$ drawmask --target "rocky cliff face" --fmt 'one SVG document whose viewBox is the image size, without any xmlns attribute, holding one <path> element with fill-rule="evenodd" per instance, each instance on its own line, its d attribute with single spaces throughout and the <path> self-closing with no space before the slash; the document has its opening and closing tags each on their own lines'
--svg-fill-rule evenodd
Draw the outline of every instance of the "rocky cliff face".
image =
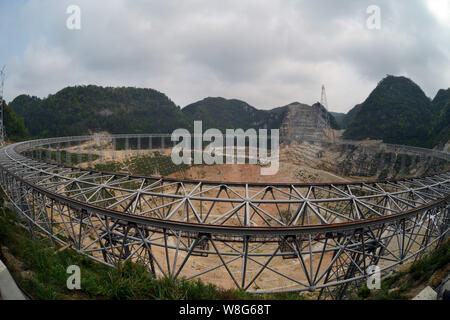
<svg viewBox="0 0 450 320">
<path fill-rule="evenodd" d="M 386 150 L 381 147 L 372 147 L 349 145 L 339 145 L 341 155 L 337 159 L 336 172 L 345 176 L 372 177 L 380 180 L 394 178 L 398 178 L 414 176 L 419 176 L 443 171 L 449 169 L 449 163 L 442 159 L 436 158 L 430 155 L 421 155 L 410 153 L 400 153 Z"/>
<path fill-rule="evenodd" d="M 307 141 L 320 141 L 329 138 L 329 124 L 327 124 L 327 113 L 325 109 L 321 104 L 317 103 L 311 106 L 299 103 L 294 103 L 287 106 L 287 113 L 281 125 L 280 132 L 281 141 L 287 143 L 294 141 L 298 142 Z"/>
<path fill-rule="evenodd" d="M 443 151 L 448 152 L 450 152 L 450 139 L 445 145 L 443 148 Z"/>
<path fill-rule="evenodd" d="M 445 160 L 435 157 L 430 154 L 420 154 L 412 152 L 400 152 L 378 142 L 362 143 L 358 145 L 352 144 L 331 144 L 324 143 L 320 144 L 316 143 L 314 144 L 305 142 L 300 144 L 294 143 L 282 151 L 282 160 L 305 165 L 330 172 L 343 177 L 353 177 L 357 179 L 364 178 L 381 180 L 385 179 L 411 177 L 425 175 L 450 169 L 450 163 Z"/>
</svg>

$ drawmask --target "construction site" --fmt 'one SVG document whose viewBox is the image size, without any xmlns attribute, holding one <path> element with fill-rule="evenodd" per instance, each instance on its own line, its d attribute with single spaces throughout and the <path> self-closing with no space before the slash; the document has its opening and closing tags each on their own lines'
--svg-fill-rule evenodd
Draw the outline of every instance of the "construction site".
<svg viewBox="0 0 450 320">
<path fill-rule="evenodd" d="M 113 135 L 104 133 L 88 136 L 54 138 L 28 141 L 9 145 L 0 150 L 1 185 L 10 202 L 10 206 L 24 221 L 32 234 L 44 235 L 101 263 L 112 266 L 127 260 L 144 265 L 158 277 L 200 279 L 224 289 L 239 288 L 251 293 L 305 291 L 317 299 L 343 299 L 351 288 L 358 287 L 370 274 L 367 267 L 376 264 L 384 274 L 400 265 L 405 266 L 439 245 L 447 237 L 449 218 L 448 201 L 450 192 L 449 153 L 417 148 L 385 144 L 379 141 L 349 141 L 340 139 L 340 132 L 330 128 L 323 90 L 322 103 L 311 105 L 291 104 L 280 129 L 279 173 L 272 176 L 261 176 L 259 168 L 267 164 L 175 165 L 170 161 L 171 143 L 169 134 Z"/>
</svg>

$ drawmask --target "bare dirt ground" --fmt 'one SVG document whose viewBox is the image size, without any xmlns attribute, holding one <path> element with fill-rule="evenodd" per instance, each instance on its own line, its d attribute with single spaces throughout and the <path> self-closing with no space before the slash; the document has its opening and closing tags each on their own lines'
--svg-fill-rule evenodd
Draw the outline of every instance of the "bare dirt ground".
<svg viewBox="0 0 450 320">
<path fill-rule="evenodd" d="M 226 164 L 194 166 L 184 172 L 179 172 L 175 173 L 170 176 L 172 178 L 229 182 L 276 183 L 301 183 L 324 182 L 347 182 L 352 180 L 351 178 L 339 176 L 325 169 L 334 165 L 335 161 L 339 155 L 323 148 L 317 145 L 306 143 L 301 144 L 293 143 L 290 147 L 281 147 L 279 158 L 279 169 L 277 173 L 273 175 L 262 175 L 261 170 L 262 166 L 254 164 Z"/>
<path fill-rule="evenodd" d="M 282 162 L 278 172 L 274 175 L 261 175 L 261 166 L 249 164 L 225 164 L 206 166 L 196 166 L 192 167 L 183 173 L 178 172 L 170 175 L 169 177 L 183 179 L 216 181 L 227 182 L 238 182 L 269 183 L 303 183 L 310 182 L 347 181 L 349 180 L 323 170 L 316 169 L 303 165 L 295 164 L 286 162 Z"/>
<path fill-rule="evenodd" d="M 295 143 L 288 147 L 282 147 L 280 151 L 280 162 L 278 172 L 274 175 L 262 175 L 261 170 L 262 166 L 255 164 L 228 164 L 206 165 L 193 166 L 186 171 L 173 173 L 168 177 L 178 179 L 201 180 L 228 182 L 273 183 L 299 183 L 322 182 L 342 182 L 351 181 L 351 178 L 335 175 L 326 168 L 333 166 L 334 162 L 338 155 L 317 145 L 306 143 L 299 144 Z M 170 157 L 171 148 L 148 150 L 120 150 L 112 151 L 112 144 L 108 141 L 100 141 L 94 140 L 79 145 L 66 148 L 66 150 L 76 153 L 88 153 L 100 155 L 99 159 L 92 161 L 93 165 L 107 161 L 117 161 L 122 162 L 129 158 L 136 156 L 150 156 L 154 151 Z M 80 167 L 87 167 L 89 163 L 83 163 Z"/>
</svg>

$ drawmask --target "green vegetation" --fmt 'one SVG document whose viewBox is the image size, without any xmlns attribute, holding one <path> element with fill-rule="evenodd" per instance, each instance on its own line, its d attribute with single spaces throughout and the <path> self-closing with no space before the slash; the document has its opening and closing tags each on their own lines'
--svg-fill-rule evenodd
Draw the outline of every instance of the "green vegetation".
<svg viewBox="0 0 450 320">
<path fill-rule="evenodd" d="M 97 164 L 94 166 L 95 170 L 106 172 L 121 172 L 123 169 L 123 165 L 121 162 L 115 161 L 106 161 L 108 162 Z"/>
<path fill-rule="evenodd" d="M 31 135 L 35 137 L 50 137 L 87 134 L 91 132 L 102 131 L 107 131 L 111 133 L 164 133 L 187 126 L 180 109 L 165 95 L 153 89 L 144 89 L 128 87 L 112 88 L 89 85 L 85 86 L 68 87 L 44 99 L 22 95 L 15 98 L 10 105 L 17 114 L 25 118 L 25 125 L 29 130 Z"/>
<path fill-rule="evenodd" d="M 437 249 L 411 265 L 407 270 L 399 272 L 392 276 L 382 280 L 380 290 L 370 290 L 364 286 L 359 289 L 357 293 L 357 296 L 362 299 L 380 300 L 403 299 L 403 300 L 412 298 L 410 293 L 423 284 L 435 286 L 439 283 L 434 283 L 433 275 L 441 274 L 443 278 L 450 270 L 450 240 L 448 240 Z M 440 276 L 435 278 L 440 280 Z"/>
<path fill-rule="evenodd" d="M 440 90 L 436 96 L 433 100 L 431 105 L 433 112 L 433 121 L 430 132 L 430 145 L 442 147 L 446 143 L 450 140 L 450 88 L 446 90 Z"/>
<path fill-rule="evenodd" d="M 27 231 L 15 225 L 13 214 L 4 212 L 0 218 L 0 242 L 9 249 L 9 251 L 23 263 L 28 275 L 23 277 L 23 272 L 6 260 L 9 268 L 21 287 L 35 299 L 176 299 L 217 299 L 219 294 L 217 288 L 211 285 L 206 285 L 199 281 L 175 280 L 167 278 L 157 279 L 142 266 L 128 261 L 120 265 L 116 269 L 110 268 L 81 255 L 70 249 L 58 251 L 58 247 L 52 247 L 48 241 L 35 242 L 30 239 Z M 72 291 L 67 289 L 66 282 L 68 275 L 66 271 L 69 265 L 78 265 L 81 270 L 81 290 Z"/>
<path fill-rule="evenodd" d="M 367 138 L 374 139 L 380 139 L 388 143 L 411 145 L 425 147 L 429 145 L 427 140 L 429 128 L 431 122 L 430 101 L 419 87 L 409 79 L 402 77 L 387 76 L 378 85 L 364 102 L 358 106 L 356 113 L 350 122 L 344 134 L 345 138 L 358 140 Z"/>
<path fill-rule="evenodd" d="M 5 126 L 6 135 L 6 139 L 10 141 L 16 141 L 14 142 L 25 140 L 29 137 L 29 133 L 24 124 L 24 119 L 20 117 L 14 112 L 10 106 L 9 106 L 3 101 L 4 120 Z"/>
<path fill-rule="evenodd" d="M 286 107 L 277 108 L 270 110 L 259 110 L 240 100 L 209 97 L 189 105 L 181 110 L 191 124 L 195 120 L 202 120 L 204 129 L 211 128 L 216 128 L 222 131 L 226 129 L 239 128 L 245 129 L 254 128 L 264 128 L 271 129 L 280 127 L 286 111 Z"/>
<path fill-rule="evenodd" d="M 33 137 L 48 137 L 89 134 L 93 132 L 106 131 L 113 133 L 168 133 L 179 127 L 193 131 L 193 120 L 202 120 L 204 129 L 215 128 L 220 130 L 242 128 L 242 129 L 259 128 L 275 129 L 280 127 L 286 116 L 287 106 L 280 107 L 269 110 L 259 110 L 241 100 L 209 97 L 191 104 L 182 109 L 174 104 L 166 95 L 155 90 L 127 87 L 114 88 L 90 85 L 64 88 L 55 94 L 43 99 L 26 95 L 16 97 L 5 110 L 7 132 L 10 140 L 21 140 L 29 135 Z M 419 86 L 406 77 L 386 76 L 378 85 L 364 102 L 357 105 L 346 114 L 329 112 L 330 126 L 335 129 L 345 128 L 344 138 L 357 140 L 368 139 L 380 139 L 385 142 L 425 147 L 443 146 L 450 138 L 450 89 L 440 91 L 432 101 L 426 96 Z"/>
<path fill-rule="evenodd" d="M 339 123 L 331 113 L 328 113 L 330 126 L 331 128 L 337 130 L 341 129 L 340 125 Z"/>
<path fill-rule="evenodd" d="M 342 129 L 346 127 L 344 123 L 346 115 L 345 113 L 331 112 L 330 113 L 333 117 L 336 122 L 336 123 L 338 126 L 339 127 L 335 129 Z"/>
<path fill-rule="evenodd" d="M 114 172 L 123 172 L 134 175 L 147 175 L 145 176 L 156 174 L 163 176 L 167 176 L 175 172 L 183 171 L 189 168 L 189 166 L 185 164 L 175 165 L 169 156 L 162 155 L 158 152 L 153 152 L 152 156 L 136 156 L 129 158 L 122 162 L 114 161 L 109 161 L 103 164 L 96 164 L 95 169 L 99 171 Z"/>
<path fill-rule="evenodd" d="M 256 129 L 263 128 L 272 129 L 280 127 L 286 113 L 287 107 L 281 107 L 270 110 L 259 110 L 240 100 L 219 98 L 207 98 L 189 105 L 181 110 L 165 95 L 152 89 L 145 89 L 126 87 L 119 88 L 103 87 L 90 85 L 84 86 L 67 87 L 44 99 L 23 95 L 18 96 L 11 102 L 11 106 L 19 116 L 24 117 L 25 125 L 33 137 L 49 137 L 88 134 L 92 132 L 107 131 L 111 133 L 164 133 L 171 132 L 177 128 L 185 128 L 192 131 L 194 120 L 201 120 L 203 124 L 203 129 L 216 128 L 220 130 L 241 128 L 246 129 L 252 128 Z M 330 122 L 333 128 L 339 128 L 338 123 L 330 113 Z"/>
<path fill-rule="evenodd" d="M 185 170 L 189 168 L 189 166 L 185 164 L 175 165 L 172 160 L 170 156 L 161 155 L 159 152 L 155 152 L 152 156 L 143 156 L 133 157 L 125 161 L 125 165 L 128 169 L 131 174 L 138 175 L 148 175 L 148 173 L 152 173 L 155 169 L 159 175 L 164 176 L 170 175 L 172 173 Z"/>
<path fill-rule="evenodd" d="M 28 231 L 18 223 L 17 216 L 3 205 L 3 198 L 0 198 L 0 250 L 0 257 L 5 263 L 20 286 L 35 299 L 190 299 L 197 300 L 201 299 L 222 300 L 247 299 L 304 299 L 304 296 L 297 293 L 252 295 L 239 290 L 222 290 L 213 285 L 194 280 L 163 278 L 157 278 L 146 270 L 145 266 L 129 261 L 121 264 L 116 268 L 111 268 L 96 262 L 70 249 L 64 249 L 39 234 L 35 234 L 38 241 L 33 241 Z M 392 276 L 382 280 L 381 289 L 372 291 L 365 287 L 360 288 L 355 294 L 354 298 L 365 299 L 409 299 L 415 288 L 425 285 L 437 286 L 436 280 L 440 279 L 439 275 L 445 276 L 450 270 L 450 239 L 437 249 L 411 265 L 407 270 L 399 272 Z M 66 270 L 69 265 L 78 265 L 81 269 L 81 290 L 68 290 L 66 286 L 67 275 Z"/>
<path fill-rule="evenodd" d="M 443 108 L 449 100 L 450 98 L 450 88 L 446 89 L 447 90 L 441 89 L 439 90 L 434 98 L 431 102 L 431 109 L 434 119 L 439 118 L 440 113 Z"/>
<path fill-rule="evenodd" d="M 353 108 L 346 114 L 341 119 L 339 122 L 341 128 L 346 129 L 357 113 L 360 108 L 361 104 L 358 104 Z"/>
<path fill-rule="evenodd" d="M 257 129 L 261 128 L 274 129 L 279 129 L 286 115 L 287 110 L 287 106 L 279 107 L 269 110 L 259 110 L 242 101 L 235 99 L 226 99 L 219 97 L 215 98 L 209 97 L 189 105 L 182 109 L 183 113 L 191 123 L 195 120 L 203 120 L 203 128 L 216 128 L 223 131 L 226 129 L 237 128 L 247 129 L 252 128 Z M 330 124 L 334 129 L 339 129 L 339 124 L 330 112 L 329 114 Z"/>
<path fill-rule="evenodd" d="M 48 239 L 36 234 L 39 241 L 33 241 L 27 230 L 17 224 L 16 215 L 8 209 L 3 206 L 3 198 L 0 198 L 0 244 L 8 248 L 8 253 L 12 254 L 13 258 L 7 258 L 5 248 L 0 252 L 0 256 L 20 286 L 35 299 L 43 300 L 54 299 L 152 299 L 175 300 L 186 299 L 199 300 L 203 299 L 214 300 L 259 299 L 304 299 L 301 295 L 295 293 L 270 295 L 251 295 L 240 290 L 221 290 L 212 284 L 205 284 L 199 280 L 173 279 L 167 277 L 163 278 L 157 278 L 146 270 L 145 266 L 128 261 L 121 264 L 116 268 L 111 268 L 96 262 L 70 249 L 61 250 L 59 246 L 51 243 Z M 78 265 L 81 270 L 81 290 L 68 290 L 66 284 L 68 276 L 66 270 L 69 265 Z"/>
<path fill-rule="evenodd" d="M 343 138 L 360 140 L 368 138 L 382 140 L 387 143 L 391 143 L 431 148 L 437 145 L 443 146 L 450 138 L 450 89 L 440 90 L 432 102 L 426 96 L 419 86 L 409 79 L 404 77 L 386 76 L 378 85 L 364 102 L 355 106 L 341 121 L 342 127 L 347 128 Z"/>
</svg>

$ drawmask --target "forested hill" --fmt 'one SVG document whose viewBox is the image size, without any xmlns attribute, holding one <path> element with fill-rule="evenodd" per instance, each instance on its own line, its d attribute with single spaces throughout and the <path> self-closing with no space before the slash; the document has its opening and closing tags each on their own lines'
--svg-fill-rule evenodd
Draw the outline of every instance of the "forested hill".
<svg viewBox="0 0 450 320">
<path fill-rule="evenodd" d="M 279 129 L 283 121 L 287 114 L 288 106 L 279 107 L 269 110 L 260 110 L 242 101 L 234 99 L 214 98 L 210 97 L 189 105 L 182 109 L 183 114 L 192 122 L 194 120 L 202 120 L 204 128 L 216 128 L 222 131 L 228 128 L 243 128 L 241 129 L 256 128 Z M 335 129 L 340 128 L 333 115 L 329 114 L 330 122 L 331 126 Z"/>
<path fill-rule="evenodd" d="M 341 129 L 346 129 L 358 111 L 361 104 L 358 104 L 353 108 L 346 114 L 339 114 L 337 115 L 333 114 L 339 125 Z"/>
<path fill-rule="evenodd" d="M 31 137 L 47 137 L 88 134 L 94 132 L 107 131 L 111 133 L 168 133 L 179 127 L 193 130 L 193 120 L 203 120 L 203 129 L 216 128 L 223 130 L 229 128 L 268 128 L 280 128 L 281 124 L 286 116 L 287 105 L 269 110 L 260 110 L 240 100 L 209 97 L 189 105 L 182 109 L 174 104 L 165 94 L 152 89 L 144 89 L 128 87 L 114 88 L 89 85 L 85 86 L 68 87 L 44 99 L 23 95 L 16 97 L 10 104 L 11 110 L 5 110 L 5 119 L 10 116 L 11 120 L 9 131 L 9 138 L 21 139 L 28 134 L 23 126 L 22 117 Z M 373 139 L 380 139 L 385 142 L 427 147 L 442 146 L 450 140 L 450 89 L 440 90 L 434 99 L 430 100 L 414 82 L 404 77 L 388 76 L 380 82 L 364 102 L 356 106 L 346 114 L 335 114 L 338 121 L 330 113 L 330 123 L 334 129 L 345 128 L 344 138 L 359 140 L 368 138 Z"/>
<path fill-rule="evenodd" d="M 175 128 L 182 128 L 188 126 L 180 109 L 164 94 L 152 89 L 144 89 L 128 87 L 113 88 L 89 85 L 85 86 L 68 87 L 44 99 L 22 95 L 14 99 L 10 104 L 14 111 L 25 120 L 25 124 L 32 136 L 41 137 L 49 137 L 87 134 L 91 132 L 107 131 L 111 133 L 145 133 L 149 132 L 158 133 L 172 132 Z"/>
<path fill-rule="evenodd" d="M 378 85 L 364 102 L 356 107 L 355 113 L 349 123 L 344 135 L 345 138 L 360 140 L 365 138 L 378 139 L 388 143 L 402 144 L 427 147 L 425 146 L 429 146 L 429 134 L 432 118 L 431 101 L 424 93 L 421 88 L 408 78 L 402 77 L 388 76 L 378 83 Z"/>
<path fill-rule="evenodd" d="M 437 94 L 433 100 L 431 104 L 433 115 L 431 130 L 430 135 L 430 145 L 433 146 L 438 145 L 441 149 L 450 139 L 450 88 L 446 90 L 441 89 Z"/>
<path fill-rule="evenodd" d="M 270 129 L 279 128 L 286 114 L 287 106 L 280 107 L 269 110 L 259 110 L 243 101 L 235 99 L 215 98 L 209 97 L 189 105 L 181 110 L 166 95 L 151 89 L 101 87 L 90 85 L 84 86 L 68 87 L 43 99 L 26 95 L 21 95 L 15 98 L 10 104 L 14 111 L 25 120 L 25 124 L 33 137 L 49 137 L 88 134 L 94 132 L 107 131 L 111 133 L 169 133 L 178 128 L 186 128 L 192 131 L 194 120 L 201 120 L 203 124 L 203 129 L 216 128 L 222 131 L 228 128 L 232 129 L 265 128 Z M 330 120 L 333 127 L 338 128 L 337 122 L 330 114 Z"/>
<path fill-rule="evenodd" d="M 441 149 L 450 139 L 450 89 L 440 89 L 433 100 L 429 99 L 418 85 L 406 77 L 398 77 L 389 75 L 381 81 L 364 102 L 355 106 L 341 120 L 341 127 L 346 128 L 344 138 L 360 140 L 366 138 L 383 140 L 384 142 L 417 146 L 432 148 L 437 146 Z"/>
<path fill-rule="evenodd" d="M 434 120 L 435 119 L 440 116 L 440 114 L 446 104 L 450 99 L 450 88 L 446 89 L 447 90 L 441 89 L 439 90 L 434 98 L 431 103 L 431 108 L 433 116 Z"/>
<path fill-rule="evenodd" d="M 10 106 L 9 106 L 3 101 L 4 122 L 5 126 L 6 138 L 9 141 L 19 141 L 27 139 L 29 137 L 29 133 L 24 124 L 24 119 L 20 117 L 14 112 Z"/>
<path fill-rule="evenodd" d="M 209 97 L 189 105 L 182 109 L 183 114 L 191 123 L 195 120 L 202 120 L 204 128 L 216 128 L 222 131 L 226 129 L 237 128 L 247 129 L 250 128 L 264 128 L 271 129 L 280 127 L 285 114 L 286 108 L 282 107 L 271 110 L 260 110 L 242 101 L 234 99 L 227 99 L 219 97 L 214 98 Z"/>
</svg>

